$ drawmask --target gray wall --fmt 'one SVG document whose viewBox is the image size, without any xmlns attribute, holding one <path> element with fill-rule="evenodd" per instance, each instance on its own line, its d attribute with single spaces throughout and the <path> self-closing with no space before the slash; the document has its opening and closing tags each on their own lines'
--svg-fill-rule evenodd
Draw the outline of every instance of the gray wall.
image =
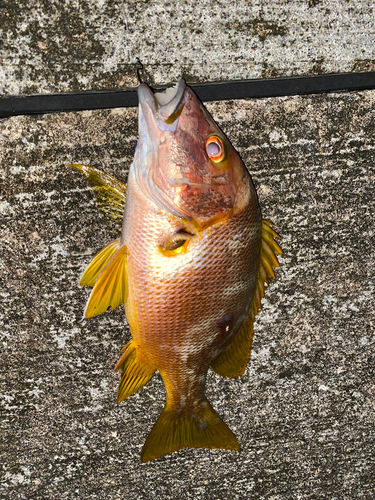
<svg viewBox="0 0 375 500">
<path fill-rule="evenodd" d="M 145 75 L 150 83 L 168 83 L 184 76 L 189 81 L 220 80 L 374 70 L 375 56 L 374 36 L 375 32 L 373 4 L 365 0 L 290 0 L 257 1 L 239 0 L 232 2 L 204 0 L 173 1 L 161 0 L 69 0 L 62 2 L 55 0 L 43 1 L 9 0 L 4 6 L 0 6 L 0 29 L 3 33 L 1 50 L 0 93 L 13 94 L 115 88 L 138 85 L 134 68 L 135 58 L 139 57 L 145 65 Z"/>
</svg>

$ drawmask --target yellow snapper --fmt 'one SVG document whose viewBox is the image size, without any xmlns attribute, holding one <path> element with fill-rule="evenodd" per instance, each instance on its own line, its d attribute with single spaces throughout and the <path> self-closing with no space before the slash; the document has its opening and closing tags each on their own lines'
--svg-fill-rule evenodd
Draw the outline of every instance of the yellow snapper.
<svg viewBox="0 0 375 500">
<path fill-rule="evenodd" d="M 177 85 L 163 92 L 155 93 L 143 82 L 139 87 L 139 137 L 134 160 L 130 168 L 127 187 L 115 178 L 86 165 L 72 165 L 86 176 L 96 195 L 99 207 L 108 219 L 119 225 L 119 215 L 125 207 L 120 238 L 109 244 L 96 255 L 81 279 L 81 284 L 93 287 L 84 312 L 84 318 L 89 318 L 124 304 L 132 339 L 124 348 L 116 367 L 122 371 L 118 394 L 119 403 L 144 386 L 158 369 L 164 383 L 167 397 L 165 407 L 143 446 L 141 460 L 146 462 L 185 447 L 239 449 L 239 441 L 210 405 L 204 393 L 208 367 L 223 377 L 236 377 L 243 374 L 249 359 L 253 333 L 253 324 L 269 277 L 276 277 L 272 268 L 280 266 L 275 254 L 283 252 L 273 238 L 278 236 L 268 221 L 262 219 L 257 197 L 251 178 L 239 156 L 192 90 L 181 79 Z"/>
</svg>

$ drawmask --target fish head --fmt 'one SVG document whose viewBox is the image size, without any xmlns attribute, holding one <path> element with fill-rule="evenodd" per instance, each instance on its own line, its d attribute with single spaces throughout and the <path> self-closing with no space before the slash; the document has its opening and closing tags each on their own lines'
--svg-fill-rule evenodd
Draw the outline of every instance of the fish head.
<svg viewBox="0 0 375 500">
<path fill-rule="evenodd" d="M 241 188 L 245 177 L 250 177 L 239 156 L 193 91 L 181 79 L 177 85 L 162 92 L 154 93 L 144 82 L 138 87 L 139 105 L 139 140 L 135 164 L 136 176 L 138 184 L 147 196 L 153 199 L 157 206 L 175 216 L 190 220 L 201 229 L 227 218 L 234 212 L 238 212 L 244 204 L 247 193 Z"/>
</svg>

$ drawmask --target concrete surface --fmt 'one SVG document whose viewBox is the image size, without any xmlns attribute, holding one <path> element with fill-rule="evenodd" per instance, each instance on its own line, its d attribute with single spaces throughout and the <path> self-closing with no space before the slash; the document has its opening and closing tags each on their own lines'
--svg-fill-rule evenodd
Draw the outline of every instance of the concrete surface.
<svg viewBox="0 0 375 500">
<path fill-rule="evenodd" d="M 115 401 L 119 375 L 112 370 L 129 335 L 122 308 L 79 323 L 89 290 L 78 287 L 79 277 L 94 253 L 114 237 L 101 221 L 92 193 L 78 173 L 63 166 L 71 161 L 88 163 L 125 179 L 136 143 L 136 109 L 126 109 L 11 118 L 0 121 L 0 206 L 1 242 L 0 262 L 1 402 L 0 461 L 2 498 L 13 499 L 260 499 L 287 500 L 292 499 L 369 500 L 375 497 L 374 265 L 375 91 L 357 93 L 213 103 L 207 106 L 245 160 L 257 187 L 264 217 L 273 220 L 282 236 L 283 262 L 256 322 L 252 359 L 243 377 L 229 381 L 209 372 L 207 388 L 208 399 L 238 437 L 242 448 L 240 452 L 213 450 L 183 450 L 147 464 L 140 464 L 140 450 L 165 401 L 164 388 L 158 375 L 142 391 L 120 405 Z M 48 89 L 35 79 L 35 89 Z M 145 12 L 150 4 L 140 3 Z"/>
<path fill-rule="evenodd" d="M 21 94 L 57 92 L 80 90 L 118 88 L 137 85 L 135 60 L 138 56 L 145 66 L 144 77 L 149 83 L 168 83 L 184 77 L 190 82 L 355 71 L 375 70 L 375 16 L 373 4 L 365 0 L 274 0 L 270 2 L 264 0 L 227 2 L 206 0 L 127 0 L 53 0 L 45 1 L 7 0 L 0 4 L 0 94 Z"/>
</svg>

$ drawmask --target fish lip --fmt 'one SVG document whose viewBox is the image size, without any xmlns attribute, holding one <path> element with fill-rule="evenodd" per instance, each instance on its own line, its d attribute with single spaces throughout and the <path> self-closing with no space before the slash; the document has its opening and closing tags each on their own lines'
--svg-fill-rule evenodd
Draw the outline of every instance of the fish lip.
<svg viewBox="0 0 375 500">
<path fill-rule="evenodd" d="M 155 115 L 156 113 L 156 105 L 154 95 L 149 86 L 145 83 L 141 83 L 138 87 L 137 91 L 139 103 L 139 105 L 143 108 L 147 105 Z"/>
<path fill-rule="evenodd" d="M 138 94 L 139 104 L 145 112 L 147 107 L 150 109 L 153 117 L 156 122 L 161 119 L 165 122 L 169 120 L 179 109 L 181 107 L 186 87 L 185 79 L 180 79 L 178 83 L 174 87 L 170 87 L 162 91 L 158 91 L 154 93 L 146 83 L 141 83 L 138 88 Z M 149 113 L 145 113 L 146 116 Z"/>
<path fill-rule="evenodd" d="M 186 87 L 185 79 L 180 79 L 176 86 L 171 88 L 167 89 L 163 92 L 158 92 L 154 94 L 155 99 L 158 103 L 159 107 L 157 111 L 159 117 L 166 121 L 174 114 L 178 111 L 181 106 L 185 91 Z M 167 100 L 170 95 L 169 101 Z"/>
</svg>

